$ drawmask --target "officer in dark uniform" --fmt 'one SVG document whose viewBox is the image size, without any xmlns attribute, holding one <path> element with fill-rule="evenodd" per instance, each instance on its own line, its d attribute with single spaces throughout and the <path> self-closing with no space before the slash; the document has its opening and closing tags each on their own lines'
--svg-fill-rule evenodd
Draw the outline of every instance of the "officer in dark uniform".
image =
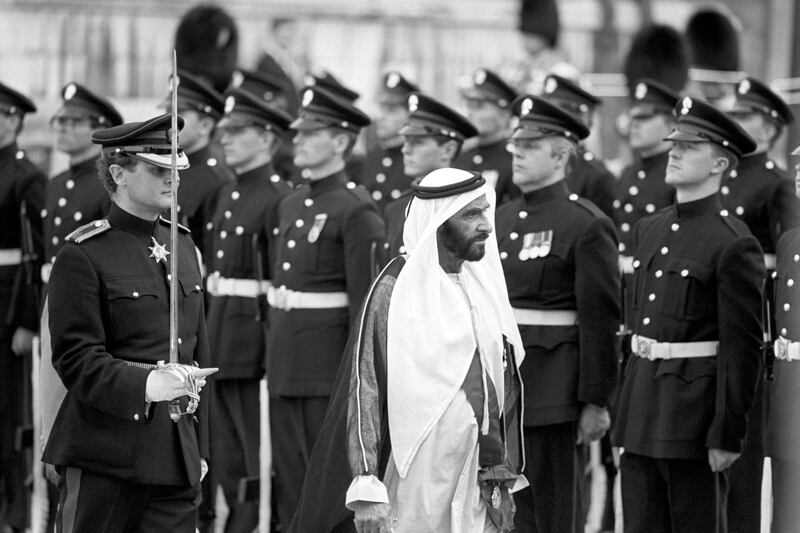
<svg viewBox="0 0 800 533">
<path fill-rule="evenodd" d="M 691 531 L 700 533 L 726 531 L 726 503 L 729 469 L 743 449 L 747 414 L 753 402 L 760 367 L 761 333 L 761 288 L 765 275 L 761 248 L 744 223 L 722 208 L 718 192 L 721 179 L 736 163 L 739 157 L 755 150 L 755 142 L 732 120 L 716 108 L 686 96 L 676 107 L 677 127 L 667 138 L 672 142 L 665 179 L 676 188 L 676 204 L 640 220 L 633 232 L 635 278 L 631 327 L 633 355 L 628 360 L 617 405 L 613 442 L 624 449 L 621 464 L 623 514 L 626 531 L 639 532 Z"/>
<path fill-rule="evenodd" d="M 47 283 L 52 264 L 67 235 L 87 222 L 104 217 L 111 205 L 108 193 L 98 178 L 96 162 L 100 154 L 99 146 L 93 143 L 91 137 L 94 130 L 117 126 L 123 123 L 122 116 L 110 102 L 76 83 L 69 83 L 62 90 L 62 105 L 49 122 L 55 133 L 55 147 L 69 156 L 69 169 L 56 176 L 48 183 L 46 208 L 42 213 L 45 241 L 45 263 L 41 271 L 43 283 Z"/>
<path fill-rule="evenodd" d="M 420 89 L 396 71 L 390 71 L 384 76 L 381 91 L 378 97 L 379 114 L 375 121 L 376 132 L 380 145 L 366 154 L 364 165 L 364 171 L 360 184 L 368 188 L 381 213 L 389 202 L 397 198 L 408 189 L 412 178 L 405 174 L 402 152 L 403 138 L 399 131 L 407 121 L 409 113 L 407 103 L 407 95 Z"/>
<path fill-rule="evenodd" d="M 729 113 L 755 141 L 757 146 L 754 152 L 741 158 L 736 169 L 732 170 L 723 181 L 720 190 L 722 205 L 732 215 L 743 220 L 761 245 L 768 274 L 776 269 L 776 246 L 782 233 L 800 223 L 800 213 L 794 193 L 794 183 L 768 156 L 768 152 L 787 124 L 793 121 L 793 114 L 784 101 L 764 84 L 754 78 L 746 78 L 737 85 L 735 104 Z M 731 532 L 759 531 L 761 521 L 761 488 L 763 476 L 763 462 L 764 384 L 760 379 L 755 405 L 748 420 L 748 433 L 744 453 L 731 469 L 728 508 L 729 527 Z M 773 299 L 769 297 L 770 317 L 776 316 Z M 767 295 L 773 292 L 767 287 Z"/>
<path fill-rule="evenodd" d="M 673 203 L 675 194 L 673 187 L 664 182 L 670 144 L 664 139 L 672 129 L 674 122 L 672 111 L 680 98 L 677 94 L 662 84 L 651 80 L 643 79 L 636 84 L 631 107 L 629 111 L 630 122 L 629 143 L 638 160 L 623 170 L 618 183 L 618 191 L 613 204 L 620 242 L 619 247 L 622 273 L 632 274 L 632 231 L 637 221 Z"/>
<path fill-rule="evenodd" d="M 777 245 L 777 269 L 774 275 L 776 337 L 773 348 L 775 359 L 772 379 L 766 383 L 768 391 L 768 405 L 765 435 L 765 451 L 771 459 L 773 507 L 771 528 L 772 533 L 793 533 L 800 522 L 800 508 L 797 504 L 797 495 L 800 490 L 800 449 L 797 445 L 800 440 L 800 423 L 798 423 L 797 410 L 800 400 L 800 317 L 797 311 L 800 306 L 800 227 L 794 227 L 784 232 Z M 800 163 L 795 168 L 796 193 L 800 193 Z M 800 155 L 800 149 L 795 149 L 792 155 Z"/>
<path fill-rule="evenodd" d="M 480 68 L 473 73 L 469 85 L 461 93 L 466 103 L 467 118 L 478 130 L 477 146 L 465 150 L 454 160 L 453 167 L 481 172 L 485 179 L 495 187 L 498 206 L 520 195 L 519 191 L 512 181 L 511 156 L 507 148 L 507 143 L 512 115 L 511 105 L 518 93 L 495 73 L 488 69 Z"/>
<path fill-rule="evenodd" d="M 238 69 L 234 71 L 230 88 L 237 88 L 248 92 L 265 101 L 270 105 L 285 111 L 291 116 L 296 116 L 299 106 L 299 101 L 294 87 L 288 79 L 275 76 L 267 72 L 260 71 L 256 72 L 242 69 Z M 298 169 L 293 165 L 292 130 L 287 130 L 284 134 L 277 152 L 273 156 L 272 161 L 277 174 L 292 186 L 302 181 Z"/>
<path fill-rule="evenodd" d="M 42 458 L 57 467 L 61 497 L 57 520 L 57 531 L 91 531 L 194 532 L 196 522 L 200 483 L 208 456 L 207 403 L 200 400 L 199 391 L 215 369 L 208 368 L 209 354 L 206 334 L 200 268 L 188 229 L 180 226 L 177 250 L 170 244 L 170 223 L 158 215 L 171 205 L 169 114 L 145 122 L 131 123 L 95 132 L 92 140 L 103 147 L 99 176 L 113 198 L 107 218 L 91 222 L 72 232 L 58 254 L 51 273 L 48 296 L 53 365 L 67 389 Z M 178 363 L 158 364 L 170 358 L 170 283 L 178 283 Z M 178 258 L 178 280 L 171 279 L 170 262 Z M 184 415 L 171 420 L 171 400 Z M 180 152 L 177 168 L 185 168 L 189 161 Z"/>
<path fill-rule="evenodd" d="M 265 349 L 266 292 L 269 285 L 271 264 L 268 246 L 271 230 L 276 224 L 277 206 L 281 198 L 291 191 L 291 187 L 275 173 L 271 158 L 276 152 L 291 119 L 287 113 L 240 89 L 230 89 L 225 100 L 225 114 L 218 127 L 226 162 L 236 172 L 236 180 L 222 187 L 213 219 L 213 237 L 207 260 L 208 270 L 207 291 L 210 295 L 208 316 L 213 365 L 221 369 L 214 383 L 215 404 L 212 413 L 212 470 L 223 490 L 230 510 L 226 526 L 228 532 L 251 532 L 259 522 L 257 502 L 237 502 L 237 492 L 242 478 L 259 476 L 259 382 L 264 373 Z"/>
<path fill-rule="evenodd" d="M 217 123 L 222 116 L 224 104 L 222 96 L 205 81 L 179 69 L 178 74 L 177 102 L 178 112 L 185 122 L 181 135 L 181 143 L 190 163 L 189 167 L 180 173 L 181 182 L 178 191 L 178 208 L 179 220 L 191 230 L 193 240 L 203 256 L 206 264 L 205 251 L 210 244 L 210 236 L 206 235 L 206 229 L 211 220 L 219 190 L 226 182 L 230 181 L 230 171 L 220 162 L 212 149 L 212 141 Z M 168 111 L 171 109 L 171 93 L 161 105 Z"/>
<path fill-rule="evenodd" d="M 322 71 L 316 74 L 308 73 L 304 76 L 305 87 L 318 87 L 341 99 L 347 101 L 353 106 L 360 96 L 359 93 L 345 86 L 337 79 L 327 71 Z M 357 183 L 363 179 L 364 173 L 364 154 L 351 150 L 346 160 L 346 169 L 347 175 Z"/>
<path fill-rule="evenodd" d="M 522 115 L 510 141 L 513 146 L 514 181 L 524 196 L 501 207 L 496 214 L 498 245 L 511 301 L 526 350 L 521 372 L 525 387 L 525 418 L 526 476 L 532 485 L 514 495 L 517 508 L 515 523 L 518 531 L 575 533 L 584 531 L 582 496 L 584 451 L 580 445 L 601 438 L 610 425 L 607 408 L 616 377 L 617 351 L 615 333 L 619 323 L 619 274 L 616 236 L 612 221 L 592 203 L 569 191 L 565 180 L 576 157 L 579 141 L 589 135 L 589 129 L 577 118 L 539 97 L 523 96 L 516 105 Z"/>
<path fill-rule="evenodd" d="M 0 479 L 2 498 L 0 502 L 6 508 L 5 523 L 15 531 L 23 531 L 28 522 L 28 489 L 24 483 L 27 476 L 25 455 L 16 441 L 18 428 L 29 423 L 25 418 L 26 385 L 25 359 L 30 357 L 33 335 L 38 329 L 38 312 L 39 266 L 43 255 L 40 211 L 44 208 L 46 177 L 17 146 L 17 137 L 22 129 L 25 115 L 36 111 L 35 105 L 24 95 L 0 83 L 0 414 Z"/>
<path fill-rule="evenodd" d="M 298 500 L 307 463 L 326 410 L 332 385 L 347 338 L 350 322 L 356 314 L 371 282 L 371 263 L 384 238 L 384 224 L 367 190 L 351 182 L 344 170 L 344 162 L 360 130 L 370 123 L 368 117 L 353 105 L 319 88 L 307 88 L 302 91 L 302 105 L 298 118 L 290 125 L 295 131 L 295 165 L 301 168 L 308 183 L 293 192 L 279 204 L 272 272 L 273 285 L 269 290 L 271 336 L 268 340 L 267 373 L 270 395 L 270 413 L 278 516 L 283 529 L 288 527 Z"/>
<path fill-rule="evenodd" d="M 467 118 L 436 100 L 422 93 L 412 93 L 406 98 L 409 112 L 408 121 L 399 132 L 404 138 L 402 153 L 405 174 L 420 179 L 432 170 L 454 166 L 453 161 L 458 155 L 466 139 L 478 135 L 478 131 Z M 405 252 L 403 245 L 403 230 L 406 208 L 413 195 L 412 189 L 408 188 L 393 201 L 387 205 L 384 211 L 384 218 L 386 220 L 388 259 Z"/>
<path fill-rule="evenodd" d="M 579 147 L 574 167 L 566 179 L 569 190 L 593 202 L 608 216 L 613 218 L 614 212 L 612 205 L 615 195 L 616 181 L 614 177 L 601 161 L 589 150 L 582 143 Z M 579 118 L 591 130 L 593 123 L 593 116 L 596 108 L 601 102 L 598 98 L 581 88 L 574 82 L 554 74 L 550 74 L 545 79 L 542 97 Z"/>
</svg>

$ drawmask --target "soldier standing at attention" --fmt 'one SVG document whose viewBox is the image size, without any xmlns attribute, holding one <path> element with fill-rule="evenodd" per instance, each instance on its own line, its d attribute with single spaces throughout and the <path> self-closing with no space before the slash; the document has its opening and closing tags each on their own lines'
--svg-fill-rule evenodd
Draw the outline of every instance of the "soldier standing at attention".
<svg viewBox="0 0 800 533">
<path fill-rule="evenodd" d="M 673 110 L 679 99 L 678 95 L 665 86 L 655 81 L 643 79 L 636 83 L 632 106 L 629 111 L 630 123 L 629 143 L 637 158 L 635 162 L 624 169 L 619 179 L 617 196 L 613 203 L 620 242 L 619 246 L 621 267 L 624 274 L 632 274 L 632 231 L 637 221 L 673 203 L 675 195 L 674 187 L 664 180 L 670 145 L 664 138 L 671 132 L 674 123 Z"/>
<path fill-rule="evenodd" d="M 97 177 L 97 161 L 101 148 L 92 142 L 92 131 L 120 125 L 123 121 L 122 116 L 110 102 L 76 83 L 69 83 L 61 90 L 63 104 L 51 119 L 50 124 L 55 133 L 55 148 L 69 156 L 69 169 L 59 174 L 48 182 L 46 208 L 42 213 L 46 251 L 45 262 L 41 272 L 43 282 L 48 283 L 50 270 L 57 253 L 71 232 L 90 221 L 102 218 L 107 214 L 111 201 L 108 193 Z"/>
<path fill-rule="evenodd" d="M 400 197 L 402 193 L 408 190 L 412 178 L 405 173 L 402 153 L 403 137 L 399 132 L 408 119 L 409 112 L 407 104 L 408 95 L 419 90 L 415 85 L 402 76 L 399 72 L 391 71 L 384 76 L 381 91 L 378 97 L 379 114 L 375 121 L 376 132 L 380 145 L 366 154 L 363 175 L 360 183 L 368 189 L 381 212 L 389 202 Z"/>
<path fill-rule="evenodd" d="M 794 533 L 800 523 L 800 508 L 797 504 L 797 495 L 800 488 L 800 450 L 797 445 L 800 440 L 800 426 L 797 415 L 797 407 L 800 403 L 800 317 L 800 305 L 800 226 L 786 230 L 778 242 L 777 249 L 777 269 L 774 277 L 776 338 L 774 344 L 775 359 L 772 379 L 767 382 L 768 393 L 765 438 L 766 453 L 771 458 L 773 506 L 772 533 Z M 795 168 L 795 193 L 800 197 L 800 163 Z M 796 148 L 791 155 L 800 156 L 800 148 Z"/>
<path fill-rule="evenodd" d="M 178 191 L 178 208 L 179 220 L 190 229 L 194 241 L 206 263 L 205 251 L 208 247 L 210 236 L 206 233 L 213 214 L 218 191 L 229 179 L 229 172 L 212 153 L 211 142 L 216 126 L 222 115 L 224 104 L 222 96 L 203 80 L 179 69 L 178 73 L 179 81 L 177 98 L 178 112 L 185 121 L 181 134 L 181 143 L 190 163 L 189 167 L 180 173 L 181 182 Z M 168 96 L 161 106 L 169 112 L 171 107 L 171 95 Z"/>
<path fill-rule="evenodd" d="M 266 293 L 269 286 L 271 261 L 268 244 L 272 228 L 276 226 L 277 204 L 292 189 L 276 172 L 271 161 L 292 118 L 288 114 L 245 91 L 233 89 L 226 93 L 225 114 L 217 127 L 226 163 L 236 174 L 236 179 L 221 188 L 213 221 L 213 232 L 207 261 L 209 266 L 207 289 L 210 296 L 208 315 L 213 364 L 221 369 L 214 383 L 214 407 L 212 411 L 212 471 L 216 481 L 221 485 L 230 510 L 225 532 L 251 532 L 258 523 L 258 502 L 236 502 L 240 479 L 259 475 L 259 382 L 264 373 L 266 334 Z"/>
<path fill-rule="evenodd" d="M 271 335 L 268 340 L 267 375 L 270 394 L 270 423 L 273 428 L 272 437 L 278 517 L 285 531 L 288 527 L 298 501 L 307 464 L 326 411 L 332 386 L 347 339 L 350 322 L 355 316 L 372 280 L 371 273 L 374 254 L 384 241 L 384 224 L 367 190 L 351 182 L 345 171 L 345 161 L 361 129 L 369 124 L 369 118 L 352 104 L 318 88 L 303 89 L 299 117 L 290 125 L 294 131 L 295 163 L 308 183 L 291 193 L 279 204 L 272 268 L 272 286 L 269 293 Z"/>
<path fill-rule="evenodd" d="M 488 69 L 480 68 L 473 73 L 469 84 L 461 93 L 466 103 L 467 117 L 478 131 L 477 146 L 466 150 L 457 157 L 453 164 L 454 167 L 480 172 L 491 186 L 495 187 L 498 206 L 519 195 L 519 190 L 512 182 L 511 155 L 507 148 L 512 112 L 511 105 L 518 93 L 495 73 Z"/>
<path fill-rule="evenodd" d="M 200 269 L 194 245 L 187 228 L 179 227 L 177 247 L 170 242 L 170 222 L 158 216 L 171 204 L 171 116 L 163 115 L 145 122 L 129 123 L 95 132 L 92 140 L 104 148 L 98 164 L 101 179 L 111 195 L 112 204 L 107 217 L 82 226 L 69 235 L 54 264 L 48 290 L 52 362 L 67 390 L 42 457 L 60 474 L 57 531 L 123 532 L 195 532 L 201 480 L 208 468 L 208 403 L 199 396 L 206 378 L 217 370 L 210 367 Z M 160 365 L 171 356 L 170 286 L 178 283 L 178 362 Z M 173 421 L 167 402 L 174 400 L 183 415 Z M 183 152 L 178 152 L 177 168 L 185 168 L 188 162 Z M 178 279 L 171 279 L 170 263 L 178 260 Z"/>
<path fill-rule="evenodd" d="M 25 115 L 36 111 L 36 107 L 29 98 L 0 83 L 0 414 L 0 482 L 4 496 L 0 503 L 6 507 L 6 524 L 14 531 L 23 531 L 28 525 L 28 490 L 25 481 L 28 474 L 23 450 L 17 449 L 15 439 L 17 428 L 30 422 L 24 420 L 25 390 L 25 359 L 31 357 L 32 339 L 39 326 L 39 303 L 37 295 L 39 283 L 38 265 L 43 254 L 41 219 L 38 215 L 44 206 L 46 178 L 17 146 L 17 137 L 22 129 Z"/>
<path fill-rule="evenodd" d="M 761 289 L 765 274 L 762 250 L 744 223 L 723 210 L 718 188 L 724 174 L 734 168 L 740 156 L 753 152 L 757 145 L 732 119 L 708 104 L 686 96 L 676 107 L 676 128 L 667 138 L 672 144 L 666 169 L 666 183 L 675 187 L 677 203 L 641 220 L 633 231 L 634 272 L 632 320 L 632 355 L 627 363 L 617 405 L 612 441 L 624 449 L 621 459 L 622 504 L 625 531 L 655 533 L 679 531 L 706 532 L 726 531 L 729 467 L 738 459 L 744 446 L 747 415 L 753 403 L 760 368 L 761 332 Z"/>
<path fill-rule="evenodd" d="M 720 191 L 722 205 L 729 213 L 745 222 L 762 247 L 769 281 L 776 265 L 776 247 L 782 233 L 800 223 L 800 214 L 794 193 L 794 184 L 767 154 L 786 126 L 794 120 L 793 114 L 784 101 L 764 84 L 754 78 L 745 78 L 737 86 L 735 103 L 729 114 L 756 141 L 756 151 L 740 159 L 738 166 L 723 179 Z M 748 432 L 744 453 L 731 469 L 728 508 L 730 533 L 758 531 L 761 523 L 761 488 L 763 476 L 764 444 L 763 426 L 765 419 L 764 382 L 765 373 L 759 381 L 755 403 L 748 420 Z M 776 317 L 771 280 L 766 286 L 770 317 Z M 769 363 L 773 359 L 768 352 Z"/>
<path fill-rule="evenodd" d="M 584 531 L 582 497 L 585 451 L 582 445 L 601 438 L 611 425 L 607 408 L 614 387 L 618 355 L 616 333 L 620 316 L 617 241 L 612 221 L 593 204 L 568 191 L 566 180 L 577 154 L 579 141 L 590 133 L 579 119 L 539 97 L 525 96 L 514 104 L 520 111 L 519 124 L 512 135 L 514 180 L 524 195 L 500 208 L 496 214 L 498 243 L 510 299 L 525 348 L 525 359 L 520 369 L 525 389 L 524 435 L 527 462 L 525 474 L 532 485 L 516 494 L 516 529 L 521 532 L 576 533 Z"/>
<path fill-rule="evenodd" d="M 478 131 L 467 118 L 436 100 L 422 93 L 412 93 L 406 98 L 409 113 L 407 122 L 399 132 L 404 138 L 402 150 L 405 175 L 420 179 L 432 170 L 453 166 L 453 160 L 458 156 L 465 139 L 478 135 Z M 387 205 L 384 211 L 389 259 L 405 252 L 403 244 L 403 230 L 407 207 L 413 196 L 413 192 L 409 187 L 398 198 Z"/>
<path fill-rule="evenodd" d="M 607 215 L 613 218 L 614 212 L 612 204 L 615 196 L 616 181 L 614 177 L 601 161 L 581 143 L 578 148 L 578 152 L 574 167 L 566 179 L 568 189 L 586 199 L 591 201 Z M 601 102 L 598 98 L 579 87 L 576 83 L 556 75 L 552 74 L 545 78 L 543 98 L 579 118 L 591 131 L 595 109 Z"/>
</svg>

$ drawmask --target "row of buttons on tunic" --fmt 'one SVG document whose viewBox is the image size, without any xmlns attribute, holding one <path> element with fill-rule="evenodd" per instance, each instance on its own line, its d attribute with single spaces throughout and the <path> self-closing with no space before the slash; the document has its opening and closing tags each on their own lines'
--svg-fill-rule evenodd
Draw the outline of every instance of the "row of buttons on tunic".
<svg viewBox="0 0 800 533">
<path fill-rule="evenodd" d="M 788 302 L 784 302 L 782 306 L 783 310 L 786 312 L 790 311 L 792 305 Z M 788 278 L 785 283 L 787 287 L 793 287 L 795 283 L 794 279 Z M 800 262 L 800 254 L 793 254 L 793 262 L 798 263 Z M 787 328 L 781 328 L 781 336 L 787 336 L 788 334 Z M 777 272 L 773 272 L 772 276 L 774 280 L 777 276 Z"/>
</svg>

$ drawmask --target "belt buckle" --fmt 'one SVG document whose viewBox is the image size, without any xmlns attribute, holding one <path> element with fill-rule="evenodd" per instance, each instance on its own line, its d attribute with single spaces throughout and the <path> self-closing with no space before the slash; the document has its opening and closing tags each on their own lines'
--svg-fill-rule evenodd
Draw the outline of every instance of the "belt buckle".
<svg viewBox="0 0 800 533">
<path fill-rule="evenodd" d="M 221 276 L 219 271 L 214 271 L 208 278 L 207 285 L 209 293 L 214 296 L 218 295 L 219 287 L 219 281 Z"/>
<path fill-rule="evenodd" d="M 285 285 L 281 285 L 275 292 L 275 306 L 285 311 L 290 311 L 291 307 L 289 303 L 289 294 L 291 291 L 287 289 Z"/>
<path fill-rule="evenodd" d="M 784 360 L 788 359 L 788 340 L 780 336 L 774 343 L 774 354 L 777 359 Z"/>
<path fill-rule="evenodd" d="M 651 347 L 651 343 L 644 339 L 638 338 L 637 353 L 642 357 L 647 359 L 651 361 L 654 359 Z"/>
</svg>

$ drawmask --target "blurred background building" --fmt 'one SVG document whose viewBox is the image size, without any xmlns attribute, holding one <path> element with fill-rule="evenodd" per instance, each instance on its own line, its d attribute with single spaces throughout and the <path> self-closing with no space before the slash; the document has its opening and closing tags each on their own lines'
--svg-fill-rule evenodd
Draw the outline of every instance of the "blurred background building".
<svg viewBox="0 0 800 533">
<path fill-rule="evenodd" d="M 362 95 L 358 103 L 367 113 L 376 110 L 375 98 L 385 70 L 397 69 L 431 95 L 458 106 L 458 79 L 484 65 L 513 78 L 527 68 L 530 58 L 520 28 L 521 0 L 227 0 L 222 6 L 235 19 L 238 29 L 238 66 L 253 69 L 267 51 L 298 84 L 304 72 L 325 69 Z M 157 113 L 156 104 L 164 97 L 177 25 L 182 15 L 198 2 L 189 0 L 0 0 L 0 80 L 32 96 L 41 111 L 30 118 L 21 142 L 44 164 L 48 164 L 50 133 L 46 123 L 57 105 L 60 88 L 69 81 L 78 81 L 109 97 L 122 111 L 126 121 L 142 119 Z M 584 88 L 605 99 L 591 145 L 604 159 L 625 158 L 613 121 L 624 107 L 628 96 L 621 70 L 633 35 L 648 21 L 670 25 L 683 32 L 693 12 L 711 6 L 731 14 L 739 39 L 738 71 L 768 81 L 793 104 L 800 99 L 791 92 L 800 88 L 800 44 L 796 29 L 800 11 L 794 0 L 728 0 L 720 3 L 695 0 L 557 0 L 558 26 L 546 36 L 556 36 L 555 48 L 562 60 L 575 69 Z M 774 155 L 785 160 L 786 145 L 798 145 L 797 126 Z M 551 24 L 535 14 L 533 26 Z M 699 69 L 701 79 L 708 69 Z M 534 0 L 528 4 L 550 3 Z"/>
</svg>

